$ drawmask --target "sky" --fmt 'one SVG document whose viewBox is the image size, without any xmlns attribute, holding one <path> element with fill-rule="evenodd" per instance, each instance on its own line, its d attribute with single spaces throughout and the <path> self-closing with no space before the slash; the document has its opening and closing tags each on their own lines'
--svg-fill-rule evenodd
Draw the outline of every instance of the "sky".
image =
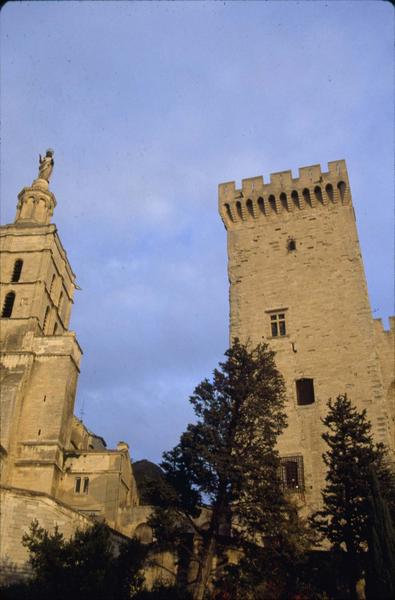
<svg viewBox="0 0 395 600">
<path fill-rule="evenodd" d="M 373 313 L 384 320 L 394 312 L 393 287 L 394 226 L 393 221 L 393 8 L 389 2 L 370 1 L 183 2 L 11 2 L 1 10 L 1 223 L 14 220 L 17 193 L 37 177 L 38 155 L 50 147 L 55 149 L 55 166 L 50 186 L 59 202 L 53 218 L 81 289 L 76 292 L 71 324 L 84 351 L 75 412 L 89 428 L 105 438 L 110 448 L 120 440 L 129 442 L 132 459 L 160 460 L 162 452 L 173 447 L 193 415 L 188 399 L 197 383 L 210 375 L 228 346 L 228 294 L 226 233 L 217 211 L 217 187 L 219 182 L 230 181 L 291 169 L 295 178 L 299 167 L 320 163 L 324 171 L 329 161 L 346 158 Z"/>
</svg>

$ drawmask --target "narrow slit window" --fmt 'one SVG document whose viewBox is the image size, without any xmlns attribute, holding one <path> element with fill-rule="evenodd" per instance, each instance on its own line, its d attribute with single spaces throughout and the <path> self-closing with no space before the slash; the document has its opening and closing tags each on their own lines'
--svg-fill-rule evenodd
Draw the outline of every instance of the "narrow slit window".
<svg viewBox="0 0 395 600">
<path fill-rule="evenodd" d="M 81 477 L 76 477 L 75 480 L 74 492 L 77 494 L 80 494 L 81 492 Z"/>
<path fill-rule="evenodd" d="M 274 313 L 270 315 L 271 333 L 272 337 L 278 337 L 286 335 L 286 331 L 285 312 Z"/>
<path fill-rule="evenodd" d="M 88 477 L 84 477 L 83 482 L 83 494 L 88 494 L 89 488 L 89 479 Z"/>
<path fill-rule="evenodd" d="M 11 280 L 13 282 L 18 282 L 20 279 L 21 274 L 23 265 L 23 261 L 20 259 L 19 259 L 15 261 L 14 267 Z"/>
<path fill-rule="evenodd" d="M 1 316 L 4 318 L 10 318 L 12 314 L 15 300 L 15 293 L 13 292 L 9 292 L 6 296 L 4 302 Z"/>
<path fill-rule="evenodd" d="M 297 404 L 301 406 L 313 404 L 315 401 L 314 387 L 314 383 L 313 379 L 309 378 L 303 378 L 296 381 Z"/>
<path fill-rule="evenodd" d="M 247 208 L 249 215 L 253 218 L 254 218 L 253 203 L 251 199 L 248 199 L 246 203 Z"/>
</svg>

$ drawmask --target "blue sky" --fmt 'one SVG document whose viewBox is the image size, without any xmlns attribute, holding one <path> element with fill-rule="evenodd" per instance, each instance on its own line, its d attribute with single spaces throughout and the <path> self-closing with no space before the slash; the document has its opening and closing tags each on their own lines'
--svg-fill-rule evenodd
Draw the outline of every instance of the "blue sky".
<svg viewBox="0 0 395 600">
<path fill-rule="evenodd" d="M 192 415 L 187 399 L 196 384 L 213 370 L 228 345 L 228 292 L 225 231 L 217 212 L 217 186 L 220 182 L 291 169 L 296 177 L 298 167 L 344 158 L 347 162 L 371 301 L 375 317 L 393 314 L 393 10 L 390 3 L 377 1 L 277 2 L 184 2 L 27 2 L 6 4 L 1 11 L 1 198 L 2 222 L 13 222 L 17 193 L 37 176 L 37 156 L 48 147 L 55 148 L 55 168 L 50 186 L 59 201 L 54 218 L 82 291 L 76 293 L 72 325 L 84 350 L 76 413 L 83 409 L 85 423 L 113 445 L 121 438 L 130 444 L 132 457 L 159 460 L 162 452 L 173 446 Z"/>
</svg>

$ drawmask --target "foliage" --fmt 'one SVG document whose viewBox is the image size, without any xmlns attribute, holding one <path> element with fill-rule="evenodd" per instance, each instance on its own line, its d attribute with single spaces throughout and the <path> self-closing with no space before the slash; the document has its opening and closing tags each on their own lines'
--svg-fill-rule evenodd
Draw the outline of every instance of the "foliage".
<svg viewBox="0 0 395 600">
<path fill-rule="evenodd" d="M 295 596 L 302 591 L 308 591 L 309 598 L 313 598 L 313 588 L 305 583 L 309 578 L 303 578 L 305 565 L 307 565 L 308 551 L 316 539 L 300 518 L 295 507 L 290 504 L 288 512 L 288 517 L 283 523 L 281 531 L 271 539 L 266 538 L 265 546 L 254 544 L 244 544 L 242 553 L 239 562 L 227 565 L 216 581 L 216 588 L 222 592 L 227 592 L 232 600 L 254 600 L 258 598 L 284 600 Z"/>
<path fill-rule="evenodd" d="M 152 590 L 144 590 L 138 593 L 134 600 L 191 600 L 191 595 L 184 590 L 180 590 L 178 586 L 158 585 L 154 586 Z"/>
<path fill-rule="evenodd" d="M 370 508 L 368 526 L 369 535 L 368 542 L 367 581 L 367 595 L 368 599 L 377 600 L 389 600 L 395 597 L 395 534 L 393 525 L 387 504 L 381 493 L 380 487 L 375 470 L 371 467 L 369 475 L 370 494 L 368 499 Z"/>
<path fill-rule="evenodd" d="M 146 552 L 142 545 L 136 540 L 126 541 L 120 546 L 118 556 L 113 545 L 109 528 L 103 523 L 97 523 L 85 530 L 76 530 L 74 536 L 67 540 L 56 526 L 52 534 L 40 526 L 36 519 L 31 525 L 29 533 L 24 534 L 22 544 L 29 549 L 30 556 L 29 560 L 33 571 L 33 579 L 24 586 L 17 586 L 12 590 L 5 591 L 5 597 L 16 598 L 70 600 L 88 600 L 92 599 L 118 600 L 129 599 L 140 590 L 143 580 L 140 572 Z"/>
<path fill-rule="evenodd" d="M 175 448 L 165 453 L 161 466 L 165 474 L 164 481 L 157 486 L 155 503 L 158 507 L 150 521 L 162 548 L 171 549 L 195 562 L 196 577 L 193 592 L 194 599 L 202 600 L 210 578 L 214 575 L 213 556 L 223 557 L 223 561 L 217 559 L 217 569 L 227 562 L 227 550 L 239 550 L 252 545 L 259 548 L 265 540 L 280 540 L 290 518 L 290 506 L 284 497 L 279 476 L 279 460 L 276 448 L 277 437 L 286 426 L 284 385 L 283 380 L 275 365 L 274 354 L 264 343 L 251 350 L 236 339 L 230 349 L 225 353 L 226 359 L 214 372 L 212 382 L 206 379 L 198 385 L 190 399 L 198 421 L 189 425 Z"/>
<path fill-rule="evenodd" d="M 312 521 L 313 525 L 320 534 L 328 539 L 335 551 L 347 551 L 351 595 L 354 594 L 355 585 L 363 570 L 363 561 L 369 537 L 369 496 L 370 492 L 369 475 L 372 465 L 376 469 L 380 479 L 387 482 L 388 487 L 386 492 L 389 498 L 393 496 L 393 489 L 390 484 L 392 476 L 385 464 L 385 450 L 382 444 L 374 444 L 371 433 L 371 425 L 366 416 L 366 411 L 358 412 L 346 395 L 340 395 L 333 401 L 328 402 L 329 411 L 323 422 L 328 429 L 322 436 L 330 449 L 322 456 L 328 468 L 326 476 L 326 485 L 323 491 L 323 509 L 314 514 Z"/>
</svg>

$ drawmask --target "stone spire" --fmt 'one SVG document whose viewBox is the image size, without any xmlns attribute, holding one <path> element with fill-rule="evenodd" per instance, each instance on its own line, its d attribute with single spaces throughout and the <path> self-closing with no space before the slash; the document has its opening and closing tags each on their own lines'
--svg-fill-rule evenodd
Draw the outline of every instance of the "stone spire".
<svg viewBox="0 0 395 600">
<path fill-rule="evenodd" d="M 48 225 L 56 204 L 56 199 L 53 193 L 49 191 L 49 181 L 54 165 L 53 150 L 48 149 L 44 157 L 39 156 L 39 171 L 37 179 L 35 179 L 30 187 L 24 187 L 18 195 L 18 202 L 15 223 L 20 224 L 29 224 Z"/>
</svg>

